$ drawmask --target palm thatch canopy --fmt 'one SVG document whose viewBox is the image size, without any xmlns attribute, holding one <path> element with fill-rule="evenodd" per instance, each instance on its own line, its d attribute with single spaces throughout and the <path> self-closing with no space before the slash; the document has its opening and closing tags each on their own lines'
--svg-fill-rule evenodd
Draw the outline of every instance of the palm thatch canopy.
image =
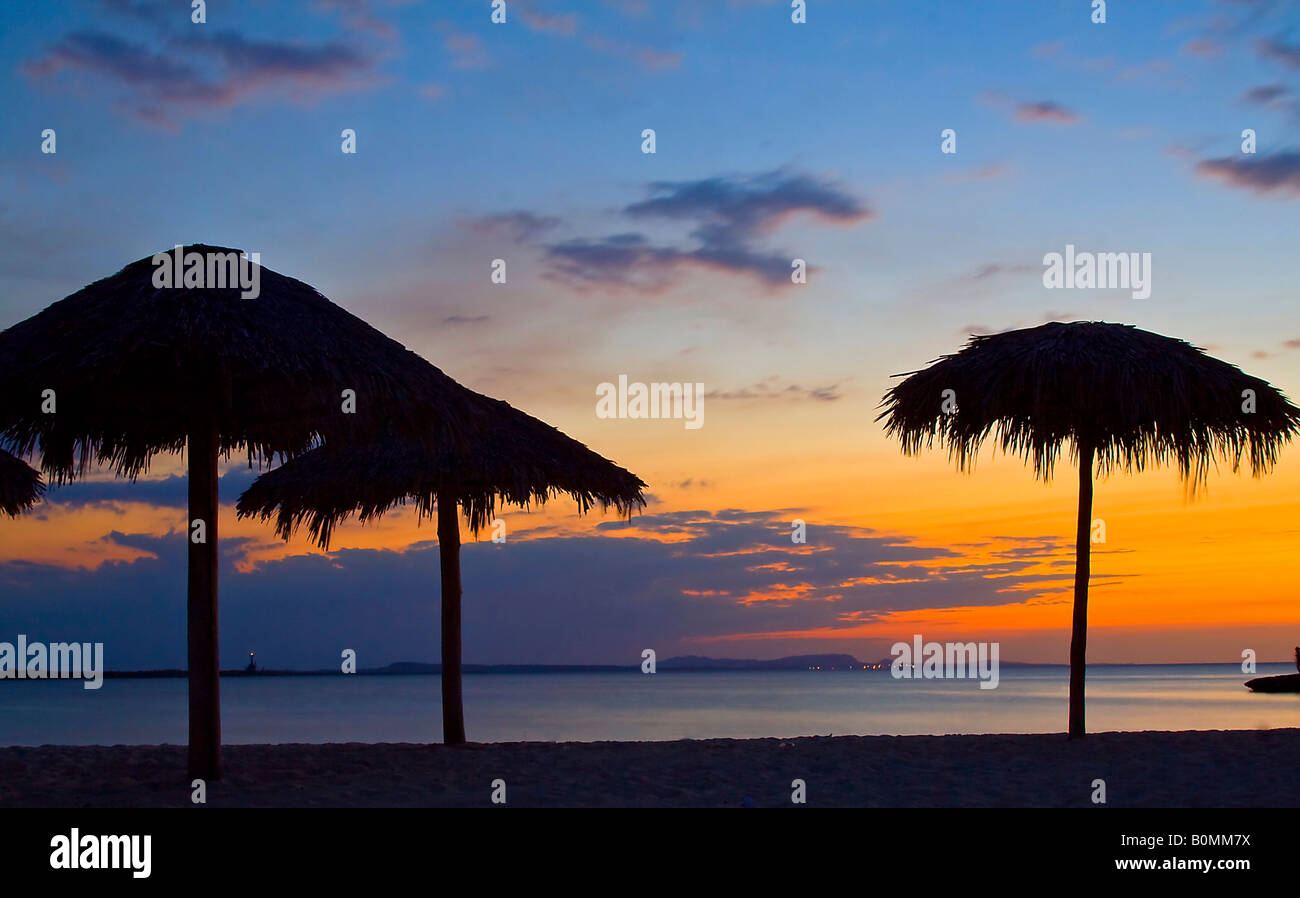
<svg viewBox="0 0 1300 898">
<path fill-rule="evenodd" d="M 1253 475 L 1263 474 L 1275 463 L 1280 448 L 1300 430 L 1300 411 L 1271 385 L 1183 341 L 1120 324 L 1099 322 L 1052 322 L 1037 327 L 972 337 L 966 347 L 911 375 L 887 392 L 881 405 L 886 432 L 900 439 L 904 453 L 911 455 L 939 443 L 962 470 L 972 469 L 981 443 L 992 434 L 1003 451 L 1031 460 L 1037 476 L 1049 480 L 1063 443 L 1068 440 L 1077 448 L 1081 439 L 1095 448 L 1099 472 L 1144 470 L 1149 464 L 1173 462 L 1190 485 L 1203 484 L 1215 459 L 1225 459 L 1237 470 L 1245 453 Z M 944 411 L 945 390 L 953 390 L 956 412 Z"/>
<path fill-rule="evenodd" d="M 886 432 L 899 438 L 907 455 L 941 443 L 962 470 L 972 470 L 981 443 L 993 434 L 1003 451 L 1031 461 L 1038 478 L 1049 480 L 1063 444 L 1069 441 L 1079 469 L 1075 580 L 1071 636 L 1068 733 L 1072 739 L 1085 736 L 1085 683 L 1094 470 L 1142 470 L 1149 464 L 1174 462 L 1191 490 L 1205 483 L 1210 467 L 1223 458 L 1237 471 L 1245 454 L 1256 477 L 1273 467 L 1281 447 L 1300 431 L 1300 411 L 1275 388 L 1185 342 L 1124 325 L 1099 322 L 1049 323 L 1038 327 L 973 337 L 961 351 L 941 358 L 888 391 L 881 403 Z"/>
<path fill-rule="evenodd" d="M 422 518 L 436 513 L 440 563 L 442 740 L 450 746 L 466 742 L 462 677 L 460 539 L 457 511 L 462 510 L 473 532 L 491 521 L 498 501 L 526 506 L 566 492 L 575 499 L 582 513 L 597 504 L 616 507 L 624 516 L 645 505 L 643 481 L 550 426 L 506 404 L 465 390 L 472 398 L 477 426 L 473 443 L 468 449 L 429 439 L 408 439 L 392 434 L 371 444 L 330 442 L 259 477 L 238 500 L 239 516 L 277 517 L 277 532 L 287 540 L 304 521 L 317 542 L 327 549 L 336 523 L 355 513 L 362 521 L 380 516 L 394 506 L 414 502 Z"/>
<path fill-rule="evenodd" d="M 38 472 L 16 457 L 0 449 L 0 513 L 15 517 L 37 503 L 44 492 L 45 486 Z"/>
<path fill-rule="evenodd" d="M 406 435 L 418 433 L 446 448 L 465 442 L 475 413 L 468 392 L 423 359 L 332 303 L 307 284 L 253 264 L 240 250 L 197 244 L 138 260 L 0 333 L 0 445 L 24 455 L 40 449 L 42 469 L 58 484 L 85 474 L 92 465 L 107 464 L 120 476 L 136 479 L 157 452 L 186 450 L 188 467 L 187 626 L 191 776 L 220 778 L 218 583 L 218 460 L 243 447 L 252 461 L 270 464 L 274 456 L 293 457 L 323 440 L 360 440 L 384 427 Z"/>
<path fill-rule="evenodd" d="M 565 493 L 573 498 L 582 514 L 597 505 L 627 515 L 644 504 L 645 482 L 549 425 L 499 400 L 474 394 L 485 425 L 470 453 L 394 437 L 369 445 L 329 443 L 260 476 L 239 499 L 237 509 L 240 517 L 276 518 L 276 533 L 287 540 L 303 523 L 320 547 L 328 548 L 334 526 L 354 514 L 362 521 L 377 518 L 395 506 L 413 503 L 423 518 L 433 513 L 439 493 L 455 495 L 471 531 L 477 532 L 494 518 L 497 502 L 525 507 Z"/>
<path fill-rule="evenodd" d="M 38 447 L 45 473 L 58 484 L 78 476 L 94 463 L 110 464 L 119 475 L 135 478 L 158 451 L 179 451 L 199 414 L 215 425 L 221 454 L 247 447 L 249 459 L 269 460 L 274 453 L 295 454 L 330 434 L 355 437 L 380 419 L 389 427 L 457 439 L 461 433 L 462 393 L 451 379 L 403 346 L 326 299 L 310 285 L 261 267 L 259 296 L 242 299 L 239 286 L 180 289 L 154 286 L 153 256 L 136 261 L 0 333 L 0 441 L 24 456 Z M 197 244 L 183 249 L 206 257 L 240 250 Z M 342 391 L 355 390 L 357 414 L 342 414 Z M 57 414 L 43 407 L 51 389 Z"/>
</svg>

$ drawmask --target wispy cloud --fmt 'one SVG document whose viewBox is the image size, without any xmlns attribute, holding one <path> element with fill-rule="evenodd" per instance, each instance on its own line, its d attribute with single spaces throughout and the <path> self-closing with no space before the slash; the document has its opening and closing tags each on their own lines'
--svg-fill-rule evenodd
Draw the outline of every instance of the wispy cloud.
<svg viewBox="0 0 1300 898">
<path fill-rule="evenodd" d="M 778 170 L 747 178 L 731 178 L 720 176 L 685 182 L 655 182 L 650 185 L 651 198 L 625 207 L 625 213 L 632 217 L 655 217 L 705 221 L 702 226 L 711 238 L 723 243 L 733 243 L 774 229 L 790 215 L 803 212 L 828 220 L 843 223 L 861 221 L 873 214 L 859 200 L 831 183 L 808 176 Z"/>
<path fill-rule="evenodd" d="M 226 107 L 263 95 L 283 95 L 300 102 L 322 95 L 372 87 L 381 81 L 375 70 L 376 59 L 358 47 L 341 41 L 314 43 L 252 40 L 234 31 L 219 31 L 209 35 L 165 38 L 159 50 L 101 31 L 76 31 L 64 36 L 42 55 L 23 65 L 23 72 L 34 80 L 52 80 L 61 75 L 80 75 L 124 89 L 126 106 L 144 121 L 170 123 L 177 114 L 213 107 Z"/>
<path fill-rule="evenodd" d="M 584 27 L 576 13 L 545 13 L 534 0 L 515 0 L 513 7 L 526 27 L 533 31 L 568 38 L 580 39 L 582 44 L 590 49 L 619 59 L 630 60 L 648 70 L 665 70 L 677 67 L 683 59 L 681 52 L 670 51 L 623 40 Z M 642 15 L 649 9 L 645 4 L 619 3 L 620 11 L 627 15 Z"/>
<path fill-rule="evenodd" d="M 40 517 L 52 510 L 60 508 L 75 508 L 103 504 L 117 506 L 132 503 L 143 503 L 155 506 L 181 509 L 186 507 L 188 499 L 187 477 L 176 475 L 159 479 L 143 479 L 133 482 L 121 479 L 95 480 L 80 480 L 50 489 L 43 504 L 34 511 L 33 516 Z M 231 503 L 250 485 L 261 471 L 233 466 L 220 476 L 219 483 L 219 494 L 221 503 Z"/>
<path fill-rule="evenodd" d="M 843 397 L 838 383 L 817 387 L 806 387 L 792 383 L 781 387 L 777 374 L 764 380 L 735 390 L 716 390 L 705 393 L 705 398 L 717 400 L 772 400 L 833 402 Z"/>
<path fill-rule="evenodd" d="M 603 521 L 593 534 L 513 539 L 507 552 L 487 541 L 468 543 L 461 554 L 467 582 L 474 582 L 476 615 L 465 623 L 466 657 L 476 662 L 517 661 L 555 663 L 634 658 L 645 644 L 669 647 L 686 640 L 829 628 L 846 637 L 862 624 L 899 611 L 1028 603 L 1064 591 L 1073 551 L 1061 541 L 1035 545 L 1025 552 L 1025 539 L 967 550 L 917 545 L 905 538 L 837 524 L 810 524 L 807 544 L 791 544 L 790 520 L 804 514 L 794 510 L 759 511 L 729 509 L 641 515 L 630 523 Z M 321 667 L 322 646 L 348 645 L 376 664 L 429 657 L 428 628 L 436 625 L 437 604 L 428 602 L 430 570 L 437 571 L 435 544 L 420 543 L 403 550 L 350 549 L 241 564 L 254 545 L 246 540 L 223 540 L 221 577 L 228 586 L 223 612 L 224 641 L 237 646 L 254 644 L 285 667 Z M 171 535 L 113 532 L 105 539 L 136 551 L 136 559 L 80 570 L 23 562 L 0 563 L 0 590 L 6 598 L 6 622 L 17 632 L 47 632 L 53 621 L 70 632 L 91 628 L 122 648 L 115 667 L 170 667 L 184 660 L 184 612 L 176 610 L 175 595 L 184 589 L 184 542 Z M 580 568 L 595 582 L 612 577 L 628 585 L 612 598 L 606 590 L 573 588 L 571 573 Z M 118 597 L 118 613 L 104 618 L 103 596 Z"/>
<path fill-rule="evenodd" d="M 1018 120 L 1034 122 L 1048 122 L 1062 124 L 1073 124 L 1079 122 L 1081 117 L 1077 113 L 1058 103 L 1051 101 L 1036 101 L 1034 102 L 1023 102 L 1016 105 L 1015 110 L 1015 116 Z"/>
<path fill-rule="evenodd" d="M 549 13 L 541 11 L 536 3 L 531 0 L 514 0 L 513 6 L 526 26 L 532 30 L 542 32 L 568 36 L 574 34 L 578 26 L 578 17 L 571 13 Z"/>
<path fill-rule="evenodd" d="M 593 239 L 579 238 L 549 245 L 545 250 L 557 276 L 578 284 L 623 287 L 655 292 L 671 284 L 683 268 L 693 266 L 751 275 L 770 285 L 789 283 L 793 254 L 760 249 L 755 241 L 779 228 L 789 217 L 802 214 L 833 224 L 850 224 L 869 220 L 875 213 L 862 201 L 831 182 L 805 175 L 778 170 L 749 177 L 718 176 L 694 181 L 652 183 L 648 188 L 650 198 L 624 207 L 621 214 L 629 220 L 662 220 L 684 222 L 692 226 L 688 235 L 697 245 L 689 248 L 653 243 L 643 233 L 627 231 Z"/>
<path fill-rule="evenodd" d="M 1007 176 L 1011 171 L 1011 167 L 1003 163 L 993 163 L 962 171 L 943 175 L 943 181 L 950 183 L 961 183 L 993 180 Z"/>
<path fill-rule="evenodd" d="M 450 21 L 438 22 L 437 27 L 442 36 L 443 48 L 451 56 L 450 63 L 452 68 L 465 70 L 486 68 L 490 63 L 490 59 L 484 48 L 480 39 L 474 34 L 457 29 Z"/>
<path fill-rule="evenodd" d="M 1203 176 L 1219 179 L 1231 186 L 1265 194 L 1274 192 L 1300 196 L 1300 151 L 1283 151 L 1272 154 L 1248 155 L 1203 160 L 1196 165 L 1196 172 Z"/>
<path fill-rule="evenodd" d="M 992 91 L 980 95 L 979 101 L 985 105 L 1004 110 L 1016 120 L 1024 122 L 1071 125 L 1081 121 L 1082 116 L 1059 102 L 1049 100 L 1029 101 L 1018 100 L 1000 92 Z"/>
<path fill-rule="evenodd" d="M 651 70 L 665 70 L 675 68 L 682 62 L 683 56 L 680 52 L 666 51 L 613 39 L 599 34 L 588 34 L 583 37 L 584 43 L 593 50 L 611 55 L 634 60 L 644 68 Z"/>
<path fill-rule="evenodd" d="M 1063 41 L 1058 40 L 1035 45 L 1028 54 L 1033 58 L 1050 62 L 1054 65 L 1093 76 L 1105 75 L 1118 84 L 1142 78 L 1164 78 L 1172 68 L 1169 60 L 1157 57 L 1145 61 L 1125 63 L 1115 55 L 1085 56 L 1070 52 Z M 1193 55 L 1200 55 L 1203 59 L 1218 43 L 1207 39 L 1203 41 L 1191 41 L 1184 45 L 1184 52 Z"/>
<path fill-rule="evenodd" d="M 1049 310 L 1042 312 L 1037 319 L 1029 321 L 1019 320 L 1000 327 L 993 327 L 986 325 L 970 324 L 961 328 L 956 332 L 958 336 L 966 336 L 982 334 L 996 334 L 1057 321 L 1072 321 L 1078 319 L 1074 312 Z"/>
<path fill-rule="evenodd" d="M 1278 38 L 1261 38 L 1255 42 L 1256 53 L 1263 58 L 1280 64 L 1289 69 L 1300 69 L 1300 44 L 1288 44 Z"/>
<path fill-rule="evenodd" d="M 367 31 L 379 37 L 389 40 L 397 39 L 398 33 L 396 27 L 391 23 L 379 17 L 375 11 L 375 3 L 370 0 L 316 0 L 317 7 L 323 11 L 339 13 L 347 27 L 354 31 Z"/>
<path fill-rule="evenodd" d="M 1035 266 L 1013 263 L 990 262 L 982 264 L 969 274 L 968 279 L 972 281 L 984 281 L 999 275 L 1010 274 L 1039 273 L 1042 269 Z"/>
<path fill-rule="evenodd" d="M 641 47 L 635 51 L 635 58 L 647 69 L 667 69 L 676 67 L 682 62 L 683 54 L 679 52 L 658 50 L 651 47 Z"/>
<path fill-rule="evenodd" d="M 1241 101 L 1248 105 L 1256 106 L 1288 116 L 1294 122 L 1300 122 L 1300 98 L 1283 84 L 1274 83 L 1254 87 L 1246 91 L 1242 96 Z"/>
<path fill-rule="evenodd" d="M 1056 57 L 1061 54 L 1065 46 L 1064 41 L 1060 40 L 1056 40 L 1039 44 L 1031 48 L 1030 55 L 1039 59 L 1051 59 Z"/>
<path fill-rule="evenodd" d="M 1223 48 L 1218 42 L 1205 38 L 1195 38 L 1184 43 L 1181 49 L 1184 54 L 1205 59 L 1217 58 L 1223 55 Z"/>
<path fill-rule="evenodd" d="M 1286 96 L 1288 91 L 1284 85 L 1278 84 L 1269 84 L 1255 87 L 1248 90 L 1242 97 L 1244 102 L 1259 105 L 1268 105 Z"/>
<path fill-rule="evenodd" d="M 524 210 L 490 215 L 462 222 L 462 226 L 480 235 L 506 239 L 516 242 L 526 242 L 534 240 L 543 234 L 561 226 L 562 222 L 558 217 L 540 215 Z"/>
<path fill-rule="evenodd" d="M 153 23 L 163 20 L 167 6 L 163 0 L 101 0 L 100 6 L 107 11 L 118 15 L 131 17 Z"/>
<path fill-rule="evenodd" d="M 449 91 L 447 85 L 437 82 L 431 82 L 421 85 L 417 90 L 418 94 L 428 100 L 435 102 L 444 98 L 448 95 Z"/>
</svg>

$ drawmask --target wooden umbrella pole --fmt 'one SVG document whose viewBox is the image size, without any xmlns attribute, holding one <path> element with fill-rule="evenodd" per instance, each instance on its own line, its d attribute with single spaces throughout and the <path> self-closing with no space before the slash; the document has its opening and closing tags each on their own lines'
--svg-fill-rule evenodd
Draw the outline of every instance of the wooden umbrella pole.
<svg viewBox="0 0 1300 898">
<path fill-rule="evenodd" d="M 1079 494 L 1076 551 L 1076 564 L 1070 662 L 1069 709 L 1069 739 L 1085 737 L 1085 689 L 1088 587 L 1090 574 L 1090 544 L 1093 495 L 1093 468 L 1095 448 L 1089 440 L 1081 440 L 1079 446 Z"/>
<path fill-rule="evenodd" d="M 189 773 L 191 777 L 213 780 L 220 778 L 220 722 L 218 616 L 218 439 L 215 424 L 193 426 L 188 436 L 188 498 L 189 502 L 188 551 L 188 601 Z"/>
<path fill-rule="evenodd" d="M 453 490 L 439 490 L 437 497 L 437 525 L 440 555 L 441 578 L 441 676 L 444 743 L 450 745 L 464 744 L 466 740 L 463 711 L 462 674 L 460 541 L 457 500 Z"/>
</svg>

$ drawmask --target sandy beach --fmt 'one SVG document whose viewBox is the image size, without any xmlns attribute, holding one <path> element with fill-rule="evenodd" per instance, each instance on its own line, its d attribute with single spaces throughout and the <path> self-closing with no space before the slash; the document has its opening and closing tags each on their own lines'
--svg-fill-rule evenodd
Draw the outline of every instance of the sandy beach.
<svg viewBox="0 0 1300 898">
<path fill-rule="evenodd" d="M 209 807 L 491 807 L 492 780 L 505 779 L 509 807 L 790 807 L 791 780 L 804 779 L 809 807 L 1091 807 L 1092 780 L 1105 779 L 1108 806 L 1227 807 L 1300 805 L 1294 758 L 1300 753 L 1300 729 L 1102 733 L 1071 743 L 1061 734 L 837 737 L 649 742 L 471 744 L 460 748 L 410 744 L 237 745 L 224 747 L 225 778 L 208 789 Z M 53 746 L 0 748 L 0 806 L 73 807 L 189 806 L 184 746 Z"/>
</svg>

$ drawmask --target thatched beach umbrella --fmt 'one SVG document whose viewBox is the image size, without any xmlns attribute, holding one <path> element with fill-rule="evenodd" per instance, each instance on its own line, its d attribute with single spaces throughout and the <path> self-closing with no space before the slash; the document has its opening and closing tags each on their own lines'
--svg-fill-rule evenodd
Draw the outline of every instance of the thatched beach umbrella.
<svg viewBox="0 0 1300 898">
<path fill-rule="evenodd" d="M 354 514 L 363 522 L 377 517 L 397 505 L 414 504 L 421 519 L 436 514 L 441 576 L 442 703 L 444 743 L 465 743 L 461 677 L 461 611 L 460 542 L 457 507 L 462 511 L 472 533 L 493 521 L 497 502 L 525 507 L 565 493 L 574 498 L 581 514 L 596 505 L 612 507 L 625 516 L 645 504 L 642 480 L 552 427 L 502 402 L 474 394 L 488 422 L 468 450 L 430 446 L 426 443 L 393 438 L 367 446 L 328 444 L 260 476 L 238 500 L 238 515 L 276 518 L 276 531 L 286 540 L 304 523 L 321 548 L 328 548 L 335 524 Z"/>
<path fill-rule="evenodd" d="M 146 470 L 155 453 L 187 450 L 189 474 L 188 639 L 190 772 L 209 779 L 220 774 L 219 664 L 217 630 L 217 489 L 219 457 L 246 450 L 249 464 L 304 452 L 322 439 L 363 437 L 377 423 L 456 443 L 469 413 L 462 388 L 419 357 L 295 279 L 239 261 L 239 250 L 195 244 L 182 249 L 173 284 L 186 284 L 183 273 L 194 274 L 189 286 L 167 286 L 158 257 L 145 257 L 0 333 L 0 441 L 24 455 L 39 448 L 42 468 L 52 482 L 62 484 L 103 463 L 131 480 Z M 236 282 L 240 273 L 258 278 L 254 291 Z"/>
<path fill-rule="evenodd" d="M 1281 447 L 1300 431 L 1300 412 L 1278 390 L 1185 342 L 1124 325 L 1098 322 L 1052 322 L 1038 327 L 973 337 L 962 351 L 942 357 L 886 392 L 882 405 L 886 432 L 900 439 L 905 455 L 942 444 L 961 470 L 972 470 L 980 444 L 991 434 L 1003 451 L 1032 461 L 1036 477 L 1047 481 L 1066 442 L 1079 467 L 1077 554 L 1070 664 L 1069 735 L 1084 736 L 1084 686 L 1091 519 L 1094 469 L 1103 476 L 1113 470 L 1143 471 L 1148 465 L 1174 463 L 1191 490 L 1204 486 L 1210 467 L 1221 459 L 1237 470 L 1244 453 L 1255 477 L 1273 466 Z"/>
<path fill-rule="evenodd" d="M 32 507 L 40 500 L 45 488 L 38 472 L 18 458 L 0 449 L 0 512 L 13 518 Z"/>
</svg>

